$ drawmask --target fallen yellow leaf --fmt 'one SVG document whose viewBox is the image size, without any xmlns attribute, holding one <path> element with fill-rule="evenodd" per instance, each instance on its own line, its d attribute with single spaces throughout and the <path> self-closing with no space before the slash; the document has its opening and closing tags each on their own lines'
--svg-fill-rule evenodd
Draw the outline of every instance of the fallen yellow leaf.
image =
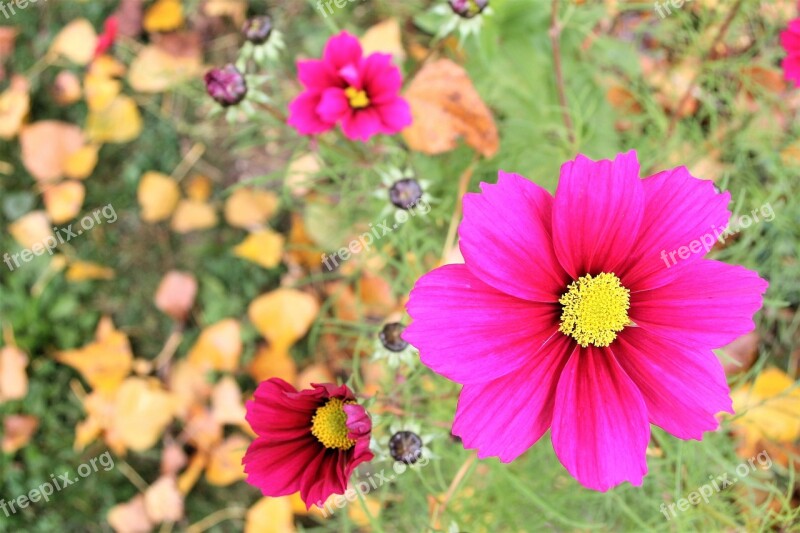
<svg viewBox="0 0 800 533">
<path fill-rule="evenodd" d="M 91 175 L 97 165 L 100 145 L 89 144 L 69 155 L 64 162 L 63 170 L 66 177 L 74 179 L 86 179 Z"/>
<path fill-rule="evenodd" d="M 62 56 L 79 65 L 86 65 L 93 59 L 97 41 L 97 35 L 92 25 L 88 20 L 81 18 L 73 21 L 63 28 L 54 39 L 50 48 L 50 53 Z"/>
<path fill-rule="evenodd" d="M 225 440 L 211 452 L 209 462 L 206 471 L 206 479 L 211 485 L 218 486 L 227 486 L 235 482 L 246 478 L 242 462 L 242 460 L 250 443 L 250 440 L 240 435 L 233 435 Z"/>
<path fill-rule="evenodd" d="M 55 185 L 48 185 L 42 194 L 44 204 L 51 221 L 57 224 L 61 224 L 70 220 L 76 217 L 82 208 L 85 196 L 85 187 L 81 182 L 67 180 Z"/>
<path fill-rule="evenodd" d="M 278 350 L 285 350 L 305 335 L 319 312 L 319 306 L 315 298 L 309 294 L 294 289 L 281 288 L 260 296 L 251 302 L 248 309 L 248 316 L 259 332 Z"/>
<path fill-rule="evenodd" d="M 175 180 L 161 173 L 152 171 L 144 174 L 139 183 L 137 191 L 137 198 L 142 211 L 141 220 L 152 223 L 162 221 L 170 217 L 175 210 L 180 199 L 180 188 Z"/>
<path fill-rule="evenodd" d="M 74 282 L 79 282 L 93 280 L 112 280 L 115 276 L 115 271 L 111 268 L 102 266 L 96 263 L 84 261 L 72 261 L 65 275 L 67 281 Z"/>
<path fill-rule="evenodd" d="M 296 364 L 286 349 L 278 350 L 269 345 L 262 345 L 257 351 L 248 368 L 248 373 L 258 382 L 274 377 L 280 378 L 290 383 L 294 383 L 297 375 L 297 369 Z"/>
<path fill-rule="evenodd" d="M 278 203 L 277 197 L 274 192 L 242 187 L 236 189 L 226 201 L 224 209 L 224 218 L 229 225 L 240 228 L 249 229 L 257 229 L 262 227 L 274 214 L 277 209 Z"/>
<path fill-rule="evenodd" d="M 128 75 L 128 80 L 132 88 L 138 92 L 149 93 L 156 93 L 163 92 L 178 84 L 200 75 L 203 70 L 201 51 L 198 49 L 196 53 L 189 55 L 176 56 L 156 45 L 148 45 L 143 48 L 132 62 Z"/>
<path fill-rule="evenodd" d="M 54 121 L 40 121 L 23 127 L 20 133 L 20 141 L 22 152 L 21 156 L 24 165 L 34 178 L 40 182 L 49 182 L 56 181 L 63 176 L 65 163 L 71 155 L 80 150 L 85 144 L 83 134 L 78 126 L 64 122 Z"/>
<path fill-rule="evenodd" d="M 270 229 L 264 229 L 251 234 L 243 241 L 234 248 L 234 254 L 239 257 L 253 262 L 265 268 L 270 269 L 276 267 L 280 262 L 285 240 L 281 234 L 277 233 Z"/>
<path fill-rule="evenodd" d="M 0 348 L 0 403 L 11 400 L 16 400 L 24 398 L 27 394 L 28 388 L 28 380 L 26 372 L 26 368 L 28 364 L 28 357 L 23 351 L 13 345 Z"/>
<path fill-rule="evenodd" d="M 397 64 L 401 64 L 405 57 L 405 52 L 401 38 L 401 29 L 398 20 L 394 18 L 390 18 L 371 27 L 366 31 L 360 40 L 363 50 L 365 56 L 375 52 L 391 54 Z"/>
<path fill-rule="evenodd" d="M 116 413 L 113 426 L 115 431 L 129 448 L 135 451 L 144 451 L 149 449 L 157 443 L 163 431 L 172 420 L 175 412 L 176 403 L 171 394 L 164 390 L 158 380 L 131 377 L 124 381 L 117 392 L 115 405 Z"/>
<path fill-rule="evenodd" d="M 171 228 L 178 233 L 188 233 L 192 231 L 203 230 L 216 226 L 218 221 L 216 212 L 210 204 L 193 200 L 184 199 L 179 202 L 172 219 L 171 224 Z"/>
<path fill-rule="evenodd" d="M 119 95 L 106 107 L 100 110 L 90 110 L 86 121 L 86 134 L 94 143 L 126 143 L 138 138 L 143 128 L 143 120 L 137 105 L 133 99 L 124 95 Z"/>
<path fill-rule="evenodd" d="M 16 75 L 12 77 L 9 87 L 0 95 L 0 139 L 10 140 L 18 134 L 30 109 L 29 83 L 23 76 Z"/>
<path fill-rule="evenodd" d="M 168 32 L 180 28 L 183 24 L 184 18 L 183 11 L 183 7 L 180 0 L 157 0 L 154 4 L 149 7 L 144 15 L 143 26 L 146 31 L 151 33 L 160 32 Z"/>
<path fill-rule="evenodd" d="M 246 516 L 245 529 L 245 533 L 294 533 L 295 531 L 291 502 L 289 497 L 282 497 L 278 498 L 262 498 L 249 509 Z"/>
<path fill-rule="evenodd" d="M 241 329 L 239 322 L 232 318 L 223 320 L 203 329 L 197 341 L 188 354 L 188 362 L 203 371 L 212 370 L 233 372 L 237 370 L 242 350 Z"/>
<path fill-rule="evenodd" d="M 60 363 L 69 365 L 78 371 L 93 389 L 106 392 L 113 392 L 131 372 L 133 358 L 128 339 L 125 334 L 115 329 L 109 317 L 105 317 L 99 322 L 94 341 L 79 349 L 58 352 L 56 358 Z"/>
<path fill-rule="evenodd" d="M 42 211 L 33 211 L 21 217 L 9 225 L 9 231 L 11 235 L 22 247 L 30 249 L 36 244 L 42 243 L 49 238 L 54 238 L 53 233 L 52 226 L 46 213 Z"/>
</svg>

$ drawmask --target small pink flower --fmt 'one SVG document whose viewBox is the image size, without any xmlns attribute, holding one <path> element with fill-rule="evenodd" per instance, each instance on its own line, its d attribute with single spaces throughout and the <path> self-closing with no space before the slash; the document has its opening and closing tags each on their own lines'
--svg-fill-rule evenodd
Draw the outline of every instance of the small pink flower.
<svg viewBox="0 0 800 533">
<path fill-rule="evenodd" d="M 312 384 L 312 389 L 297 391 L 293 386 L 278 378 L 273 378 L 259 384 L 252 401 L 247 402 L 246 419 L 258 437 L 250 445 L 243 459 L 248 483 L 259 488 L 265 496 L 275 497 L 289 495 L 299 491 L 308 508 L 315 504 L 321 505 L 331 494 L 343 494 L 353 471 L 360 463 L 372 460 L 373 454 L 369 451 L 371 428 L 371 421 L 365 409 L 356 403 L 354 394 L 346 385 L 336 386 L 332 384 Z"/>
<path fill-rule="evenodd" d="M 289 124 L 305 135 L 322 133 L 340 124 L 345 135 L 352 140 L 368 141 L 375 134 L 395 134 L 411 124 L 412 118 L 409 105 L 399 94 L 402 82 L 401 71 L 392 63 L 390 54 L 373 53 L 365 58 L 359 41 L 349 33 L 343 32 L 328 40 L 322 59 L 301 61 L 297 63 L 299 78 L 305 89 L 289 106 Z"/>
<path fill-rule="evenodd" d="M 800 86 L 800 19 L 793 19 L 789 24 L 787 29 L 781 33 L 780 38 L 782 46 L 787 51 L 787 56 L 783 59 L 782 66 L 785 78 L 789 81 L 793 81 L 796 85 Z"/>
<path fill-rule="evenodd" d="M 645 454 L 653 423 L 680 439 L 701 439 L 704 432 L 718 428 L 717 412 L 733 412 L 724 370 L 713 351 L 754 328 L 752 316 L 761 306 L 767 283 L 751 270 L 704 258 L 705 252 L 729 221 L 729 193 L 717 194 L 712 183 L 692 177 L 684 166 L 641 179 L 635 152 L 596 162 L 582 156 L 564 164 L 555 196 L 519 175 L 500 172 L 497 184 L 481 184 L 482 193 L 465 195 L 459 245 L 466 264 L 445 265 L 419 278 L 406 307 L 413 320 L 402 337 L 419 349 L 423 364 L 463 386 L 452 430 L 468 448 L 478 448 L 479 457 L 497 456 L 506 463 L 516 459 L 549 430 L 555 453 L 564 466 L 582 485 L 602 492 L 626 480 L 639 486 L 647 470 Z M 693 252 L 673 261 L 676 249 L 689 249 Z M 706 249 L 693 243 L 708 242 Z"/>
</svg>

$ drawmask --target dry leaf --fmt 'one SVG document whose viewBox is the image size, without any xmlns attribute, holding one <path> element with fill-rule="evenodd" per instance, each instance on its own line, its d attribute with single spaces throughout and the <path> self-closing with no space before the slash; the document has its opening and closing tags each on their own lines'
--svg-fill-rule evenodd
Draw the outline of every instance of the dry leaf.
<svg viewBox="0 0 800 533">
<path fill-rule="evenodd" d="M 188 354 L 188 362 L 203 371 L 212 370 L 233 372 L 237 370 L 242 350 L 241 329 L 239 322 L 234 319 L 225 319 L 203 329 L 197 341 Z"/>
<path fill-rule="evenodd" d="M 315 153 L 311 152 L 292 160 L 288 166 L 286 176 L 284 181 L 285 185 L 290 191 L 293 196 L 298 197 L 305 196 L 311 189 L 311 183 L 314 177 L 321 169 L 321 162 Z"/>
<path fill-rule="evenodd" d="M 97 165 L 100 145 L 89 144 L 69 155 L 64 162 L 63 172 L 66 177 L 76 179 L 86 179 L 91 175 Z"/>
<path fill-rule="evenodd" d="M 9 87 L 0 95 L 0 139 L 10 140 L 18 134 L 30 109 L 29 83 L 23 76 L 16 75 L 12 77 Z"/>
<path fill-rule="evenodd" d="M 77 75 L 70 71 L 65 70 L 60 72 L 55 78 L 51 93 L 55 102 L 60 105 L 65 106 L 75 103 L 81 99 L 82 93 L 81 83 Z"/>
<path fill-rule="evenodd" d="M 212 416 L 221 424 L 240 425 L 245 423 L 245 418 L 246 410 L 243 404 L 241 391 L 235 379 L 230 376 L 226 376 L 219 381 L 214 387 L 212 394 Z"/>
<path fill-rule="evenodd" d="M 23 127 L 20 133 L 20 140 L 22 152 L 22 160 L 24 165 L 34 178 L 41 182 L 49 182 L 58 180 L 63 176 L 65 163 L 70 156 L 82 148 L 85 144 L 83 134 L 78 126 L 58 121 L 41 121 Z"/>
<path fill-rule="evenodd" d="M 167 522 L 176 522 L 182 519 L 184 515 L 184 501 L 183 496 L 178 489 L 177 480 L 173 477 L 163 476 L 147 489 L 144 495 L 144 503 L 148 517 L 156 523 Z"/>
<path fill-rule="evenodd" d="M 262 227 L 276 212 L 278 204 L 278 199 L 274 192 L 243 187 L 235 190 L 225 202 L 224 215 L 226 222 L 232 226 L 247 229 L 257 229 Z"/>
<path fill-rule="evenodd" d="M 250 440 L 240 435 L 234 435 L 228 438 L 211 452 L 209 462 L 206 471 L 206 479 L 211 485 L 218 486 L 227 486 L 237 481 L 244 480 L 246 477 L 242 462 L 245 453 L 250 443 Z"/>
<path fill-rule="evenodd" d="M 262 498 L 249 509 L 246 516 L 245 529 L 245 533 L 294 533 L 296 530 L 294 526 L 292 508 L 289 497 L 284 496 L 279 498 Z"/>
<path fill-rule="evenodd" d="M 84 261 L 72 261 L 65 275 L 66 280 L 72 282 L 79 282 L 93 280 L 111 280 L 115 278 L 115 273 L 113 269 L 96 263 Z"/>
<path fill-rule="evenodd" d="M 197 291 L 197 281 L 194 275 L 188 272 L 170 271 L 165 275 L 160 283 L 155 296 L 155 304 L 158 309 L 177 321 L 184 321 L 186 318 L 194 303 Z"/>
<path fill-rule="evenodd" d="M 158 0 L 147 9 L 144 16 L 143 26 L 146 31 L 151 33 L 172 31 L 181 27 L 184 21 L 183 8 L 180 0 Z"/>
<path fill-rule="evenodd" d="M 298 375 L 296 385 L 299 390 L 310 388 L 312 383 L 331 383 L 336 381 L 330 370 L 325 365 L 319 364 L 312 364 L 306 368 Z"/>
<path fill-rule="evenodd" d="M 101 110 L 90 110 L 86 122 L 86 134 L 94 143 L 126 143 L 138 138 L 143 128 L 143 120 L 137 105 L 133 99 L 124 95 L 119 95 L 106 107 Z"/>
<path fill-rule="evenodd" d="M 314 297 L 306 293 L 294 289 L 281 288 L 260 296 L 251 302 L 248 309 L 248 316 L 259 332 L 278 350 L 285 350 L 305 335 L 319 312 L 319 305 Z"/>
<path fill-rule="evenodd" d="M 48 214 L 51 221 L 56 224 L 61 224 L 73 219 L 78 215 L 83 205 L 85 197 L 85 188 L 82 183 L 75 181 L 64 181 L 55 185 L 50 185 L 43 191 L 43 201 Z"/>
<path fill-rule="evenodd" d="M 175 180 L 159 172 L 146 172 L 138 184 L 137 195 L 138 202 L 142 210 L 141 219 L 146 222 L 158 222 L 169 218 L 175 210 L 180 199 L 180 188 Z"/>
<path fill-rule="evenodd" d="M 27 445 L 38 427 L 39 423 L 39 419 L 33 416 L 17 415 L 7 415 L 3 420 L 2 451 L 8 454 L 12 454 Z"/>
<path fill-rule="evenodd" d="M 726 376 L 731 376 L 747 370 L 751 367 L 758 354 L 758 345 L 760 337 L 757 331 L 753 331 L 738 338 L 720 349 L 723 355 L 722 360 Z"/>
<path fill-rule="evenodd" d="M 411 107 L 414 121 L 411 126 L 405 129 L 402 133 L 410 148 L 428 154 L 439 154 L 455 149 L 459 137 L 464 137 L 468 145 L 486 157 L 492 157 L 499 150 L 499 140 L 496 126 L 490 111 L 477 92 L 464 69 L 448 59 L 441 59 L 425 65 L 411 82 L 404 94 Z"/>
<path fill-rule="evenodd" d="M 275 268 L 280 263 L 285 239 L 281 234 L 277 233 L 270 229 L 264 229 L 248 235 L 241 243 L 234 248 L 234 254 L 239 257 L 253 262 L 267 269 Z"/>
<path fill-rule="evenodd" d="M 188 458 L 181 445 L 175 442 L 171 442 L 166 444 L 163 451 L 161 461 L 161 474 L 164 476 L 175 476 L 186 466 Z"/>
<path fill-rule="evenodd" d="M 91 23 L 85 19 L 76 19 L 63 28 L 55 38 L 50 48 L 50 53 L 62 56 L 79 65 L 87 65 L 93 58 L 97 42 L 97 35 Z"/>
<path fill-rule="evenodd" d="M 16 400 L 24 398 L 27 394 L 28 388 L 28 379 L 25 371 L 28 364 L 28 357 L 23 351 L 13 345 L 0 348 L 0 403 L 11 400 Z"/>
<path fill-rule="evenodd" d="M 127 503 L 118 504 L 111 508 L 107 516 L 107 520 L 116 533 L 150 533 L 155 525 L 147 514 L 144 495 L 139 494 Z"/>
<path fill-rule="evenodd" d="M 401 29 L 398 20 L 394 18 L 390 18 L 375 25 L 368 29 L 360 40 L 365 56 L 375 52 L 386 53 L 391 54 L 396 64 L 402 64 L 406 54 L 402 44 L 401 35 Z"/>
<path fill-rule="evenodd" d="M 54 237 L 51 225 L 46 213 L 42 211 L 33 211 L 21 217 L 9 225 L 9 232 L 14 239 L 24 248 L 30 249 L 36 244 L 41 244 L 46 240 Z"/>
<path fill-rule="evenodd" d="M 169 388 L 176 402 L 176 412 L 178 417 L 185 420 L 189 414 L 191 407 L 198 403 L 204 403 L 211 393 L 211 385 L 207 382 L 204 369 L 191 364 L 186 359 L 175 362 L 171 367 L 169 378 Z"/>
<path fill-rule="evenodd" d="M 211 196 L 213 189 L 212 182 L 207 176 L 201 175 L 196 175 L 189 179 L 185 186 L 186 186 L 186 194 L 190 199 L 202 202 L 207 201 Z"/>
<path fill-rule="evenodd" d="M 128 80 L 132 88 L 138 92 L 151 93 L 163 92 L 178 84 L 200 75 L 203 71 L 201 51 L 198 44 L 196 51 L 192 50 L 192 55 L 184 55 L 180 56 L 171 54 L 158 45 L 149 45 L 144 47 L 133 61 L 128 74 Z"/>
<path fill-rule="evenodd" d="M 211 228 L 217 225 L 217 215 L 213 207 L 209 204 L 192 200 L 184 199 L 179 202 L 176 209 L 171 222 L 171 228 L 178 233 L 188 233 L 192 231 L 203 230 Z"/>
<path fill-rule="evenodd" d="M 175 412 L 176 403 L 172 396 L 162 388 L 160 382 L 155 379 L 145 379 L 132 377 L 124 381 L 117 392 L 116 401 L 116 416 L 114 420 L 114 428 L 116 432 L 127 446 L 134 451 L 141 451 L 148 450 L 157 443 L 163 431 L 172 420 Z"/>
<path fill-rule="evenodd" d="M 280 378 L 290 383 L 295 383 L 297 372 L 296 364 L 289 353 L 284 350 L 279 350 L 267 345 L 262 345 L 257 351 L 248 368 L 248 373 L 258 382 L 274 377 Z"/>
<path fill-rule="evenodd" d="M 245 20 L 248 6 L 246 0 L 207 0 L 204 6 L 204 11 L 206 15 L 213 17 L 218 17 L 227 16 L 231 18 L 237 26 L 241 26 Z"/>
<path fill-rule="evenodd" d="M 90 386 L 95 390 L 106 392 L 114 392 L 131 371 L 133 358 L 127 336 L 122 332 L 115 330 L 110 318 L 105 317 L 99 322 L 94 341 L 79 349 L 58 352 L 56 358 L 60 363 L 69 365 L 79 372 Z"/>
</svg>

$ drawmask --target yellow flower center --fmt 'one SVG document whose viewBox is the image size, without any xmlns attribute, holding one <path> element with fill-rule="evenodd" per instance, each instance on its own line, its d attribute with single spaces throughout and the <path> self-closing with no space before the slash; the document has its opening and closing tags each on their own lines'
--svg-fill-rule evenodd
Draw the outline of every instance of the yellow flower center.
<svg viewBox="0 0 800 533">
<path fill-rule="evenodd" d="M 345 90 L 345 94 L 349 101 L 351 108 L 355 109 L 359 109 L 364 108 L 369 106 L 370 102 L 369 98 L 364 90 L 359 90 L 353 87 L 349 87 Z"/>
<path fill-rule="evenodd" d="M 353 404 L 357 402 L 352 401 L 344 402 L 338 398 L 331 398 L 325 405 L 317 409 L 312 419 L 312 427 L 311 432 L 325 447 L 334 449 L 347 450 L 354 446 L 356 441 L 348 438 L 348 429 L 346 425 L 347 416 L 343 408 L 344 404 Z"/>
<path fill-rule="evenodd" d="M 598 347 L 609 346 L 616 338 L 618 333 L 630 322 L 627 312 L 630 306 L 630 291 L 622 285 L 619 278 L 612 273 L 601 273 L 594 277 L 588 274 L 571 283 L 558 302 L 562 304 L 562 312 L 559 330 L 563 333 L 572 337 L 584 348 L 591 344 Z"/>
</svg>

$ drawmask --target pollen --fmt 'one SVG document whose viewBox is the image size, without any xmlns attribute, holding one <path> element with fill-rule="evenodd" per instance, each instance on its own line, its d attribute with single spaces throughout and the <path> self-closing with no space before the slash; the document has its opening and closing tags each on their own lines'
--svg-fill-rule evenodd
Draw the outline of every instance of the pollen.
<svg viewBox="0 0 800 533">
<path fill-rule="evenodd" d="M 345 90 L 345 94 L 349 101 L 350 107 L 354 109 L 360 109 L 368 107 L 370 103 L 370 101 L 365 91 L 357 89 L 353 87 L 349 87 Z"/>
<path fill-rule="evenodd" d="M 620 280 L 614 273 L 601 273 L 595 276 L 588 274 L 571 283 L 559 301 L 562 306 L 559 331 L 572 337 L 584 348 L 593 345 L 599 347 L 609 346 L 616 338 L 618 333 L 631 322 L 627 313 L 630 306 L 630 291 L 622 285 Z"/>
<path fill-rule="evenodd" d="M 325 447 L 334 449 L 347 450 L 354 446 L 356 441 L 348 438 L 348 429 L 346 425 L 347 416 L 343 408 L 344 404 L 352 404 L 356 402 L 351 401 L 345 402 L 338 398 L 331 398 L 325 405 L 317 409 L 312 419 L 312 427 L 311 432 Z"/>
</svg>

